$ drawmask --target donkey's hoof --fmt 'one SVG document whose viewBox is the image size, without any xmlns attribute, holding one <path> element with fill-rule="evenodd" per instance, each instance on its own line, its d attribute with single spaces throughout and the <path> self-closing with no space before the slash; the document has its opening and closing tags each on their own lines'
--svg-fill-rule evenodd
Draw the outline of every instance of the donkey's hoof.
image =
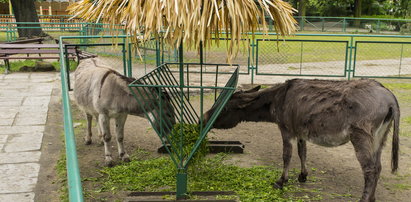
<svg viewBox="0 0 411 202">
<path fill-rule="evenodd" d="M 277 189 L 282 189 L 283 187 L 283 183 L 277 182 L 276 181 L 273 185 L 274 188 Z"/>
<path fill-rule="evenodd" d="M 300 173 L 298 177 L 298 181 L 302 183 L 306 182 L 307 180 L 307 174 Z"/>
<path fill-rule="evenodd" d="M 90 140 L 85 140 L 84 143 L 86 145 L 90 145 L 92 142 L 91 138 Z"/>
<path fill-rule="evenodd" d="M 113 167 L 114 165 L 114 161 L 112 160 L 110 161 L 105 161 L 105 166 L 108 167 Z"/>
<path fill-rule="evenodd" d="M 106 156 L 105 159 L 105 165 L 108 167 L 113 167 L 114 166 L 114 162 L 111 156 Z"/>
<path fill-rule="evenodd" d="M 122 161 L 125 162 L 130 162 L 130 159 L 128 154 L 123 154 L 122 156 L 120 155 Z"/>
</svg>

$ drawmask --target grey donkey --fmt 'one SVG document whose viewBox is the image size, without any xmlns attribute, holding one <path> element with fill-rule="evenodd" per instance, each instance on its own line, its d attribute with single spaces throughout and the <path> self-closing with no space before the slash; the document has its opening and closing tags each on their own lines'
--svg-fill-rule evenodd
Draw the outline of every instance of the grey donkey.
<svg viewBox="0 0 411 202">
<path fill-rule="evenodd" d="M 281 132 L 283 143 L 283 172 L 281 178 L 277 180 L 274 186 L 281 189 L 287 181 L 289 166 L 292 153 L 292 145 L 290 140 L 297 139 L 298 153 L 301 163 L 301 172 L 298 178 L 299 182 L 305 182 L 308 174 L 306 166 L 306 140 L 319 145 L 329 147 L 339 146 L 349 142 L 353 144 L 357 158 L 360 163 L 364 177 L 364 187 L 361 201 L 375 201 L 375 192 L 381 169 L 381 152 L 392 124 L 394 121 L 391 164 L 392 173 L 398 169 L 399 135 L 400 112 L 397 100 L 393 93 L 387 89 L 377 81 L 365 79 L 349 81 L 314 80 L 293 79 L 267 89 L 259 90 L 259 87 L 246 91 L 241 91 L 234 93 L 212 127 L 224 129 L 235 127 L 241 121 L 272 122 L 277 124 Z M 211 109 L 204 114 L 205 123 L 209 120 L 215 109 Z"/>
<path fill-rule="evenodd" d="M 85 112 L 87 120 L 87 132 L 85 138 L 85 144 L 91 144 L 92 140 L 92 120 L 94 116 L 98 123 L 97 129 L 104 144 L 105 156 L 105 162 L 107 166 L 113 166 L 113 159 L 110 150 L 109 143 L 111 139 L 110 128 L 110 118 L 114 118 L 115 122 L 115 131 L 117 139 L 118 151 L 121 160 L 128 162 L 130 157 L 124 149 L 123 138 L 124 140 L 124 127 L 128 114 L 144 117 L 143 109 L 134 97 L 127 86 L 136 79 L 125 77 L 105 64 L 97 58 L 82 60 L 75 71 L 74 97 L 79 107 Z M 168 123 L 175 124 L 173 108 L 169 101 L 168 93 L 163 93 L 161 97 L 152 89 L 142 89 L 146 92 L 153 92 L 143 99 L 148 103 L 156 103 L 158 99 L 162 99 L 162 118 L 168 119 Z M 151 115 L 158 118 L 160 110 L 153 104 L 146 104 L 146 109 L 152 111 Z M 161 124 L 153 123 L 154 126 L 158 131 Z"/>
</svg>

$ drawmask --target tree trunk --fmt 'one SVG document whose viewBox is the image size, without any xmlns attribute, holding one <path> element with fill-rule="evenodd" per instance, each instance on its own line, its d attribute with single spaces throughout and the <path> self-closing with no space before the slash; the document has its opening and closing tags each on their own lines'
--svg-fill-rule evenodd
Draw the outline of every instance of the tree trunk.
<svg viewBox="0 0 411 202">
<path fill-rule="evenodd" d="M 17 22 L 37 22 L 33 24 L 17 24 L 18 32 L 20 38 L 27 37 L 27 38 L 31 38 L 37 36 L 44 36 L 46 35 L 42 30 L 39 23 L 38 25 L 39 20 L 35 7 L 34 0 L 11 0 L 13 10 L 16 21 Z"/>
<path fill-rule="evenodd" d="M 354 17 L 359 18 L 361 17 L 362 3 L 361 5 L 362 1 L 363 0 L 355 0 L 354 5 Z M 354 26 L 358 28 L 359 26 L 360 28 L 360 20 L 357 20 L 357 18 L 354 22 Z"/>
<path fill-rule="evenodd" d="M 306 1 L 304 0 L 299 0 L 298 3 L 299 1 L 298 6 L 298 12 L 299 14 L 297 15 L 302 16 L 306 16 Z"/>
</svg>

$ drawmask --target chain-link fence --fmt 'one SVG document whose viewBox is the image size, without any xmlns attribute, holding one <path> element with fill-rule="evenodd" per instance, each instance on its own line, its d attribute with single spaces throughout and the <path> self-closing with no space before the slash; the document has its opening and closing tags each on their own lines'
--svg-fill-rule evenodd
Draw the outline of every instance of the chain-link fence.
<svg viewBox="0 0 411 202">
<path fill-rule="evenodd" d="M 297 20 L 299 27 L 299 31 L 331 32 L 356 33 L 367 33 L 396 34 L 411 34 L 411 19 L 390 19 L 368 18 L 360 18 L 338 17 L 334 17 L 300 16 L 296 16 L 295 19 Z"/>
<path fill-rule="evenodd" d="M 256 75 L 272 75 L 317 76 L 324 76 L 345 77 L 347 62 L 346 64 L 348 45 L 348 41 L 308 40 L 286 40 L 282 41 L 274 40 L 267 40 L 257 39 L 257 46 L 256 69 Z"/>
<path fill-rule="evenodd" d="M 394 42 L 372 41 L 356 41 L 355 45 L 354 70 L 353 77 L 373 77 L 396 78 L 411 78 L 411 42 Z"/>
</svg>

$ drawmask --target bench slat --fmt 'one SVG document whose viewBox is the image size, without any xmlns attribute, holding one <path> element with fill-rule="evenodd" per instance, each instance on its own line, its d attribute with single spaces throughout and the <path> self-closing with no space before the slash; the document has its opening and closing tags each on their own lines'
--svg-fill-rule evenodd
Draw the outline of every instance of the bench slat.
<svg viewBox="0 0 411 202">
<path fill-rule="evenodd" d="M 0 56 L 0 59 L 4 60 L 7 59 L 60 59 L 60 57 L 54 56 L 35 56 L 31 57 L 23 56 L 12 56 L 8 57 Z M 71 59 L 75 59 L 77 57 L 75 56 L 70 56 L 67 58 Z"/>
<path fill-rule="evenodd" d="M 57 49 L 0 49 L 0 54 L 58 54 L 61 52 Z M 77 52 L 73 49 L 68 49 L 68 53 L 71 54 L 73 54 Z"/>
<path fill-rule="evenodd" d="M 59 44 L 0 44 L 0 49 L 19 49 L 36 48 L 52 48 L 59 49 Z M 69 49 L 74 49 L 77 47 L 71 46 L 66 47 Z"/>
</svg>

